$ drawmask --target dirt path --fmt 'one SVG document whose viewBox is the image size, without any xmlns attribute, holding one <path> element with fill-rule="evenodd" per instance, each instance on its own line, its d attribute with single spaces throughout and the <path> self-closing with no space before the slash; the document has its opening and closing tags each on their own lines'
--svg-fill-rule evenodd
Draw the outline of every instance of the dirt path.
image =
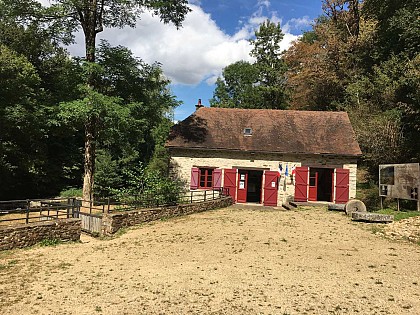
<svg viewBox="0 0 420 315">
<path fill-rule="evenodd" d="M 291 212 L 243 210 L 228 208 L 165 221 L 160 221 L 134 229 L 115 239 L 101 240 L 83 236 L 83 244 L 71 244 L 0 253 L 0 314 L 225 314 L 420 314 L 420 245 L 387 240 L 375 235 L 363 223 L 353 223 L 341 213 L 333 213 L 318 209 Z"/>
</svg>

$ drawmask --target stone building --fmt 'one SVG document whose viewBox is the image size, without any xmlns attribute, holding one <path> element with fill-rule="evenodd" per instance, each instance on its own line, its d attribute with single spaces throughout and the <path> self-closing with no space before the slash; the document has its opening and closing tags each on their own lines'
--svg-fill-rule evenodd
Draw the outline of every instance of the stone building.
<svg viewBox="0 0 420 315">
<path fill-rule="evenodd" d="M 320 201 L 336 203 L 344 203 L 356 196 L 356 182 L 357 160 L 361 152 L 347 114 L 343 112 L 329 112 L 251 109 L 235 109 L 199 107 L 191 116 L 173 126 L 166 146 L 170 151 L 172 172 L 188 183 L 190 190 L 211 189 L 223 187 L 229 188 L 229 193 L 237 203 L 257 203 L 269 206 L 279 206 L 288 201 Z"/>
</svg>

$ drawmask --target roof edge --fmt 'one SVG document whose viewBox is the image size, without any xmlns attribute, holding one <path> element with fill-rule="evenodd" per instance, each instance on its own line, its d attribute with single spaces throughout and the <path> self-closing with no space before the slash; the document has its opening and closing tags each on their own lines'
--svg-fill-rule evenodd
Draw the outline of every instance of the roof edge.
<svg viewBox="0 0 420 315">
<path fill-rule="evenodd" d="M 335 156 L 356 157 L 360 157 L 364 154 L 362 152 L 358 154 L 348 154 L 326 153 L 315 153 L 307 152 L 275 151 L 250 150 L 231 149 L 219 148 L 213 148 L 193 147 L 171 146 L 164 146 L 168 149 L 172 149 L 191 150 L 199 150 L 212 151 L 235 152 L 243 152 L 254 153 L 277 154 L 287 154 L 310 155 L 314 155 Z"/>
</svg>

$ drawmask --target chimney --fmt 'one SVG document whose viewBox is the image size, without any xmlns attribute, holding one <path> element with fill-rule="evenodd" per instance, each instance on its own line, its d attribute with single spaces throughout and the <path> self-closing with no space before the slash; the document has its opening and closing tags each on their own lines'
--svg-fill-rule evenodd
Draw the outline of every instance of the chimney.
<svg viewBox="0 0 420 315">
<path fill-rule="evenodd" d="M 196 106 L 195 104 L 196 110 L 197 110 L 202 107 L 204 107 L 201 102 L 201 99 L 198 99 L 198 102 Z"/>
</svg>

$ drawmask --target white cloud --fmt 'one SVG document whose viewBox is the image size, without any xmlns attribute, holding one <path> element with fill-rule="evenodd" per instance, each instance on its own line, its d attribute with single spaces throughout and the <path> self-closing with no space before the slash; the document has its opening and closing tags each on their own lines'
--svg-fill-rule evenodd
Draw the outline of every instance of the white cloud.
<svg viewBox="0 0 420 315">
<path fill-rule="evenodd" d="M 161 23 L 158 17 L 154 16 L 148 12 L 144 13 L 136 28 L 108 29 L 99 34 L 99 38 L 107 39 L 113 45 L 123 45 L 131 49 L 135 55 L 150 63 L 157 61 L 161 63 L 165 74 L 176 84 L 196 85 L 203 81 L 212 84 L 221 73 L 222 69 L 228 65 L 240 60 L 253 61 L 249 54 L 251 47 L 248 41 L 254 34 L 260 23 L 268 19 L 276 23 L 281 21 L 276 12 L 269 12 L 270 0 L 257 0 L 257 9 L 249 18 L 241 23 L 241 28 L 233 35 L 227 34 L 221 30 L 213 19 L 198 5 L 200 0 L 190 1 L 191 12 L 187 15 L 182 28 L 178 30 L 173 25 Z M 78 33 L 75 40 L 80 44 L 70 47 L 70 52 L 75 55 L 84 56 L 82 34 Z M 293 41 L 298 37 L 287 32 L 281 44 L 281 49 L 287 49 Z M 286 23 L 288 31 L 293 26 L 303 23 L 295 19 Z M 49 0 L 40 0 L 45 3 Z"/>
<path fill-rule="evenodd" d="M 301 18 L 293 18 L 288 21 L 283 27 L 283 31 L 286 32 L 290 32 L 293 30 L 301 31 L 302 28 L 306 28 L 307 27 L 313 23 L 313 19 L 312 21 L 308 16 L 305 16 Z"/>
</svg>

